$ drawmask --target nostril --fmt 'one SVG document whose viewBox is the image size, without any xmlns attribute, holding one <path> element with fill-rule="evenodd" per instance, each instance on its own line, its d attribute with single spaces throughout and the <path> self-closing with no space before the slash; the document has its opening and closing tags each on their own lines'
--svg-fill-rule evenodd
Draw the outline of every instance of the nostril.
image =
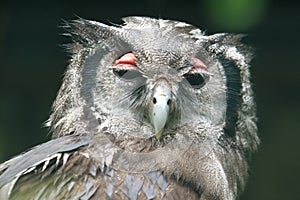
<svg viewBox="0 0 300 200">
<path fill-rule="evenodd" d="M 170 105 L 171 104 L 171 100 L 170 99 L 167 101 L 167 105 Z"/>
<path fill-rule="evenodd" d="M 153 104 L 156 104 L 157 102 L 156 98 L 154 96 L 153 100 Z"/>
</svg>

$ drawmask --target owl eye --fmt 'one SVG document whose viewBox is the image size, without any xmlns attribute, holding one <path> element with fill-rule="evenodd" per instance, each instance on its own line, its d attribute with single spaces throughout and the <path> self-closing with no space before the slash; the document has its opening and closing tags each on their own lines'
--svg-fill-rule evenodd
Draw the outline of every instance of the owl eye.
<svg viewBox="0 0 300 200">
<path fill-rule="evenodd" d="M 197 58 L 193 58 L 193 68 L 187 73 L 182 76 L 189 82 L 189 83 L 194 89 L 198 89 L 204 86 L 209 80 L 209 76 L 208 69 L 202 61 Z"/>
<path fill-rule="evenodd" d="M 126 53 L 117 60 L 115 62 L 112 69 L 114 74 L 121 79 L 126 80 L 133 80 L 142 76 L 142 73 L 141 73 L 136 65 L 136 61 L 138 60 L 134 54 L 132 53 Z"/>
<path fill-rule="evenodd" d="M 128 70 L 120 69 L 122 70 L 116 69 L 114 69 L 113 72 L 115 75 L 121 79 L 126 80 L 133 80 L 137 78 L 142 77 L 142 75 L 140 71 L 136 70 Z"/>
<path fill-rule="evenodd" d="M 198 89 L 202 87 L 208 82 L 209 78 L 209 76 L 205 74 L 197 73 L 188 73 L 183 75 L 184 77 L 194 89 Z"/>
</svg>

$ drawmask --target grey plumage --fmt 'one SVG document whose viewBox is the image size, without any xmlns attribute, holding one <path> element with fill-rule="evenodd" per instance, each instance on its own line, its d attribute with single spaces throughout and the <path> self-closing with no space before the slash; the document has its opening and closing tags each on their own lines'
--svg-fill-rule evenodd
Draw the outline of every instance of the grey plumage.
<svg viewBox="0 0 300 200">
<path fill-rule="evenodd" d="M 242 35 L 226 34 L 205 35 L 201 30 L 191 25 L 181 22 L 143 17 L 129 17 L 124 19 L 125 26 L 109 26 L 98 22 L 79 19 L 66 24 L 67 35 L 71 36 L 74 43 L 67 46 L 72 55 L 71 62 L 66 71 L 64 79 L 55 101 L 48 123 L 53 133 L 52 140 L 0 165 L 0 198 L 23 199 L 203 199 L 237 199 L 245 187 L 248 171 L 248 163 L 259 142 L 257 135 L 256 112 L 250 81 L 249 63 L 252 57 L 250 48 L 240 42 Z"/>
</svg>

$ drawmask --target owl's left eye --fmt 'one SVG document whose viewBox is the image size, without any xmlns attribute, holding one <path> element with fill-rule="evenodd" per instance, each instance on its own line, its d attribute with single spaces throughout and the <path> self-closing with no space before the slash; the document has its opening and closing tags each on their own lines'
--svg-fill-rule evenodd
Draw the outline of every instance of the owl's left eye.
<svg viewBox="0 0 300 200">
<path fill-rule="evenodd" d="M 126 53 L 117 60 L 115 62 L 112 69 L 114 74 L 121 79 L 126 80 L 133 80 L 137 78 L 142 77 L 142 74 L 136 65 L 136 61 L 138 60 L 134 54 L 132 53 Z"/>
<path fill-rule="evenodd" d="M 194 89 L 198 89 L 204 86 L 209 80 L 209 76 L 208 69 L 204 63 L 200 60 L 197 58 L 193 58 L 193 66 L 191 70 L 182 76 L 189 82 L 189 83 Z"/>
<path fill-rule="evenodd" d="M 209 78 L 210 77 L 206 74 L 198 73 L 188 73 L 184 75 L 184 77 L 194 89 L 198 89 L 202 87 L 208 82 Z"/>
</svg>

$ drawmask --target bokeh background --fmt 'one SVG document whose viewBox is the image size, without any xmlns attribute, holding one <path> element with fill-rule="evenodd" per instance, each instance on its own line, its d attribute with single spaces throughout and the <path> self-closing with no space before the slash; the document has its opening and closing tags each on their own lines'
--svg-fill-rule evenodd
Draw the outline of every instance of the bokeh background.
<svg viewBox="0 0 300 200">
<path fill-rule="evenodd" d="M 251 68 L 258 107 L 259 125 L 259 132 L 262 142 L 258 152 L 254 157 L 251 167 L 251 174 L 246 192 L 242 196 L 242 200 L 253 200 L 300 199 L 300 102 L 300 49 L 300 1 L 284 0 L 181 0 L 137 0 L 133 1 L 125 0 L 90 1 L 28 0 L 23 2 L 11 0 L 6 2 L 2 0 L 0 4 L 0 162 L 5 160 L 39 143 L 46 141 L 50 138 L 47 129 L 43 128 L 43 124 L 47 119 L 53 101 L 59 88 L 69 56 L 60 45 L 70 42 L 70 39 L 60 35 L 65 31 L 60 27 L 63 19 L 69 20 L 74 19 L 78 16 L 103 22 L 121 23 L 121 18 L 130 15 L 145 15 L 155 17 L 176 19 L 191 23 L 203 29 L 208 33 L 223 32 L 240 32 L 248 34 L 247 42 L 256 48 L 256 55 Z"/>
</svg>

